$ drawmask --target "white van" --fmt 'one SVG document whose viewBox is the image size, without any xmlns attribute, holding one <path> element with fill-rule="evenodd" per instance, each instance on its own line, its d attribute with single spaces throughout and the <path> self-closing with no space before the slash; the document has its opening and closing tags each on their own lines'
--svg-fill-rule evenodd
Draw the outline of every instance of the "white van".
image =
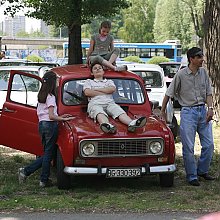
<svg viewBox="0 0 220 220">
<path fill-rule="evenodd" d="M 146 64 L 133 63 L 129 64 L 126 64 L 128 68 L 128 71 L 132 72 L 140 76 L 144 81 L 146 90 L 147 90 L 148 96 L 150 101 L 158 101 L 159 103 L 159 108 L 161 108 L 163 99 L 165 95 L 167 89 L 167 85 L 166 83 L 163 69 L 158 65 L 152 64 Z M 167 105 L 167 121 L 168 125 L 171 129 L 173 132 L 175 138 L 176 138 L 178 131 L 178 126 L 176 118 L 174 115 L 174 110 L 172 101 L 170 99 Z"/>
</svg>

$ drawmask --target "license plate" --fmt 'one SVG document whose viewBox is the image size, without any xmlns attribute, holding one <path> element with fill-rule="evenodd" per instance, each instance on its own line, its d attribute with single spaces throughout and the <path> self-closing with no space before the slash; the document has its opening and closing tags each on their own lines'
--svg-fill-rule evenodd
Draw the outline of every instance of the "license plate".
<svg viewBox="0 0 220 220">
<path fill-rule="evenodd" d="M 107 170 L 106 177 L 110 178 L 125 177 L 140 177 L 141 175 L 141 169 L 139 168 L 108 168 Z"/>
</svg>

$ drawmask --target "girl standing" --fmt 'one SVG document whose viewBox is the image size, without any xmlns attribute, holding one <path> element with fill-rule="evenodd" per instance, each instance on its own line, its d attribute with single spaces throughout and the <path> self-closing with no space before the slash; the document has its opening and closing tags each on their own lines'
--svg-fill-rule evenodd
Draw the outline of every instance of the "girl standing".
<svg viewBox="0 0 220 220">
<path fill-rule="evenodd" d="M 67 121 L 73 119 L 70 114 L 66 114 L 58 116 L 57 112 L 56 97 L 56 89 L 58 85 L 58 77 L 55 73 L 51 72 L 47 72 L 43 77 L 43 81 L 42 85 L 38 94 L 38 100 L 37 113 L 39 121 L 38 127 L 41 138 L 42 143 L 44 150 L 44 154 L 36 159 L 33 163 L 23 168 L 19 168 L 18 172 L 19 182 L 20 184 L 24 182 L 26 178 L 37 170 L 42 167 L 39 187 L 45 187 L 52 186 L 52 182 L 49 180 L 50 172 L 50 166 L 52 158 L 53 152 L 54 152 L 58 135 L 58 121 Z"/>
</svg>

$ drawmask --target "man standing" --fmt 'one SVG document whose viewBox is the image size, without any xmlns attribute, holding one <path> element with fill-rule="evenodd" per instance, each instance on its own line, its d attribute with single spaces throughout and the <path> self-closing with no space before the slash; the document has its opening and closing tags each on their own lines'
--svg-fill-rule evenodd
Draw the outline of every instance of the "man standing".
<svg viewBox="0 0 220 220">
<path fill-rule="evenodd" d="M 197 47 L 193 47 L 187 51 L 187 57 L 189 64 L 188 66 L 178 72 L 173 79 L 167 91 L 163 101 L 161 112 L 161 116 L 166 120 L 166 115 L 165 111 L 167 103 L 170 97 L 176 97 L 182 107 L 180 115 L 181 119 L 180 126 L 180 134 L 182 145 L 182 149 L 187 181 L 188 181 L 190 185 L 199 186 L 198 176 L 203 178 L 206 180 L 214 180 L 215 178 L 209 175 L 208 172 L 214 149 L 212 130 L 212 125 L 211 121 L 213 116 L 212 91 L 210 80 L 206 71 L 202 66 L 204 59 L 203 51 Z M 197 163 L 194 154 L 194 148 L 196 132 L 199 134 L 200 142 L 202 147 L 200 156 Z"/>
</svg>

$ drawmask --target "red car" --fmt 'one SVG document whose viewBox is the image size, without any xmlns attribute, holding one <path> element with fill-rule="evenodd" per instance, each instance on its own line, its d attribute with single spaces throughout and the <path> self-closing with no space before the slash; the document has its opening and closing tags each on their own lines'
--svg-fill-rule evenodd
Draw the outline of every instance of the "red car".
<svg viewBox="0 0 220 220">
<path fill-rule="evenodd" d="M 87 110 L 87 99 L 84 95 L 82 90 L 85 80 L 92 77 L 88 68 L 82 68 L 82 65 L 68 65 L 70 66 L 56 67 L 51 70 L 60 76 L 57 105 L 59 114 L 63 114 L 68 113 L 74 116 L 73 120 L 66 122 L 60 122 L 59 127 L 59 135 L 57 143 L 57 154 L 55 159 L 57 168 L 57 182 L 58 188 L 63 189 L 71 187 L 71 180 L 70 175 L 104 175 L 109 178 L 124 178 L 141 177 L 151 174 L 159 174 L 160 178 L 160 185 L 168 187 L 172 186 L 174 181 L 175 161 L 175 148 L 173 135 L 171 131 L 164 122 L 152 113 L 152 104 L 150 103 L 145 89 L 143 80 L 137 75 L 127 72 L 117 73 L 113 71 L 106 71 L 106 78 L 112 79 L 117 87 L 117 91 L 113 95 L 115 100 L 127 113 L 132 118 L 143 116 L 147 116 L 147 122 L 145 127 L 137 129 L 135 133 L 127 132 L 127 126 L 116 120 L 109 119 L 111 123 L 116 125 L 117 129 L 117 134 L 109 134 L 103 133 L 98 124 L 88 117 Z M 6 101 L 0 111 L 0 144 L 37 155 L 41 155 L 43 151 L 38 130 L 38 121 L 36 113 L 37 95 L 41 82 L 41 78 L 37 76 L 16 71 L 12 71 L 10 75 Z"/>
</svg>

